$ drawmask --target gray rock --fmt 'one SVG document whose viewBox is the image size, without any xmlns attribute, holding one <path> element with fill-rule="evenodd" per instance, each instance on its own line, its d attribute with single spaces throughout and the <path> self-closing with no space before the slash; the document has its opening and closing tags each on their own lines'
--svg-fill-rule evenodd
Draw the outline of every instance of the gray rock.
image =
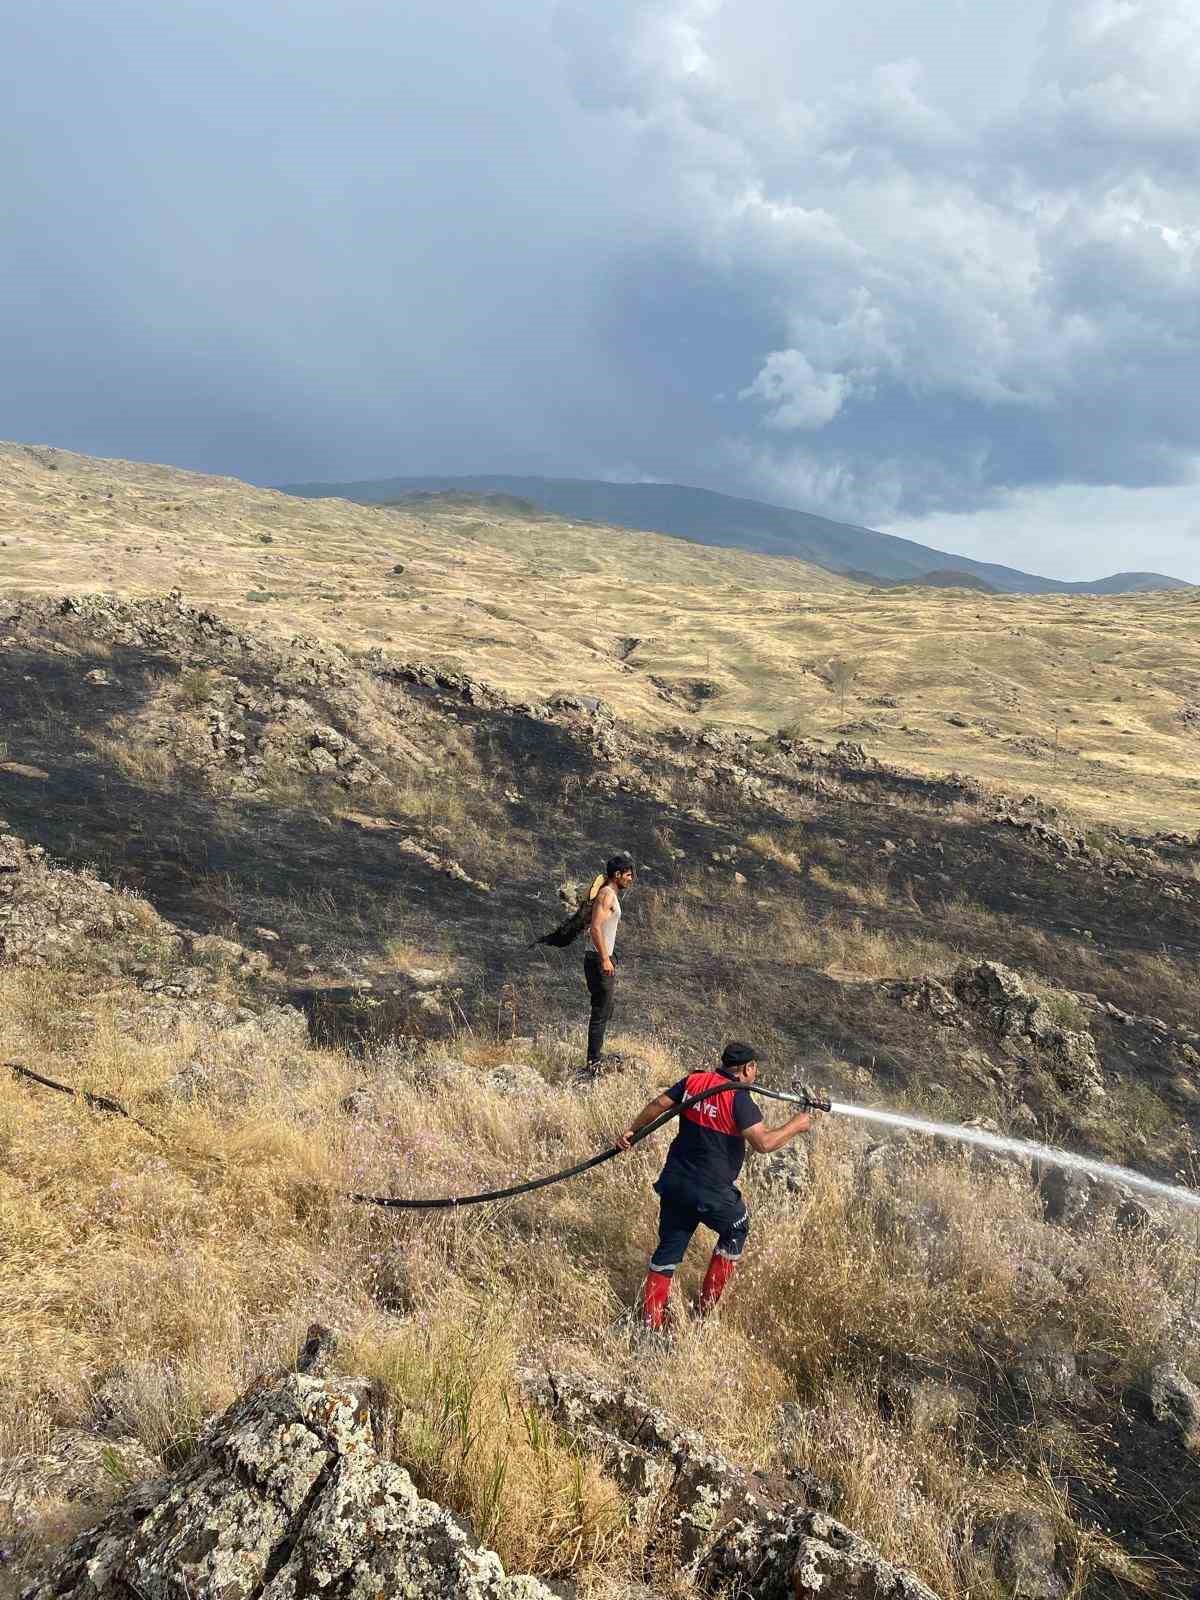
<svg viewBox="0 0 1200 1600">
<path fill-rule="evenodd" d="M 489 1070 L 484 1076 L 484 1084 L 491 1090 L 513 1098 L 529 1098 L 544 1093 L 546 1082 L 536 1068 L 526 1063 L 518 1062 L 504 1062 Z"/>
<path fill-rule="evenodd" d="M 810 1149 L 803 1141 L 796 1140 L 770 1155 L 757 1157 L 751 1162 L 748 1175 L 750 1183 L 756 1188 L 796 1196 L 806 1193 L 810 1179 Z"/>
<path fill-rule="evenodd" d="M 174 1600 L 295 1600 L 314 1593 L 354 1600 L 382 1595 L 453 1596 L 457 1600 L 551 1600 L 550 1592 L 532 1578 L 506 1577 L 498 1556 L 474 1543 L 450 1514 L 419 1496 L 406 1472 L 381 1458 L 373 1447 L 365 1385 L 358 1380 L 326 1381 L 297 1372 L 258 1382 L 204 1432 L 193 1458 L 173 1476 L 137 1487 L 94 1527 L 82 1534 L 23 1595 L 25 1600 Z"/>
<path fill-rule="evenodd" d="M 1084 1405 L 1095 1397 L 1087 1373 L 1081 1372 L 1079 1359 L 1072 1347 L 1056 1334 L 1047 1333 L 1037 1336 L 1019 1357 L 1012 1370 L 1013 1379 L 1035 1401 L 1054 1401 Z"/>
<path fill-rule="evenodd" d="M 147 1451 L 137 1439 L 128 1436 L 104 1437 L 79 1429 L 61 1429 L 53 1432 L 44 1449 L 8 1459 L 4 1464 L 4 1506 L 17 1522 L 24 1521 L 46 1502 L 65 1502 L 93 1506 L 107 1503 L 139 1481 L 161 1475 L 161 1462 Z"/>
<path fill-rule="evenodd" d="M 670 1469 L 675 1513 L 670 1531 L 682 1565 L 694 1566 L 711 1545 L 719 1527 L 734 1508 L 753 1501 L 748 1476 L 712 1451 L 700 1435 L 673 1423 L 667 1415 L 627 1389 L 616 1389 L 582 1375 L 526 1369 L 517 1374 L 525 1397 L 545 1411 L 578 1442 L 595 1449 L 598 1433 L 616 1443 L 623 1442 L 666 1462 Z"/>
<path fill-rule="evenodd" d="M 995 1578 L 1015 1600 L 1060 1600 L 1068 1588 L 1060 1572 L 1058 1543 L 1053 1526 L 1046 1516 L 1032 1510 L 1013 1510 L 979 1526 L 974 1537 L 975 1551 L 990 1564 Z"/>
<path fill-rule="evenodd" d="M 752 1595 L 757 1600 L 889 1600 L 938 1600 L 932 1591 L 911 1574 L 885 1561 L 871 1545 L 826 1513 L 791 1507 L 752 1521 L 732 1522 L 705 1564 L 701 1576 L 706 1588 Z"/>
<path fill-rule="evenodd" d="M 975 1397 L 969 1389 L 937 1378 L 909 1373 L 898 1373 L 888 1378 L 881 1392 L 881 1400 L 887 1412 L 901 1416 L 913 1429 L 939 1432 L 950 1432 L 973 1415 L 977 1409 Z"/>
<path fill-rule="evenodd" d="M 1176 1436 L 1190 1452 L 1200 1453 L 1200 1392 L 1174 1362 L 1164 1362 L 1155 1367 L 1150 1374 L 1149 1395 L 1151 1413 L 1156 1423 Z"/>
<path fill-rule="evenodd" d="M 953 992 L 962 1007 L 974 1013 L 980 1023 L 998 1040 L 1005 1051 L 1020 1058 L 1036 1052 L 1065 1090 L 1087 1097 L 1103 1095 L 1102 1075 L 1094 1040 L 1086 1029 L 1067 1029 L 1058 1024 L 1046 1002 L 1029 992 L 1019 974 L 1001 963 L 989 960 L 961 965 L 953 977 Z"/>
<path fill-rule="evenodd" d="M 1092 1225 L 1101 1212 L 1106 1196 L 1090 1174 L 1067 1168 L 1044 1166 L 1040 1173 L 1039 1188 L 1046 1220 L 1074 1229 L 1086 1228 Z"/>
<path fill-rule="evenodd" d="M 580 1375 L 527 1370 L 519 1375 L 523 1392 L 581 1444 L 617 1465 L 619 1479 L 629 1468 L 613 1453 L 615 1443 L 630 1446 L 665 1468 L 669 1494 L 661 1503 L 669 1521 L 655 1530 L 706 1590 L 753 1594 L 755 1600 L 776 1600 L 820 1592 L 823 1600 L 842 1595 L 863 1600 L 935 1600 L 916 1579 L 885 1562 L 870 1546 L 824 1513 L 835 1491 L 801 1467 L 784 1468 L 788 1499 L 784 1502 L 712 1450 L 698 1434 L 681 1427 L 628 1389 L 619 1390 Z M 792 1404 L 780 1407 L 780 1425 L 794 1433 L 803 1413 Z M 634 1461 L 632 1469 L 644 1484 L 644 1464 Z M 658 1478 L 646 1496 L 655 1494 L 663 1480 Z"/>
</svg>

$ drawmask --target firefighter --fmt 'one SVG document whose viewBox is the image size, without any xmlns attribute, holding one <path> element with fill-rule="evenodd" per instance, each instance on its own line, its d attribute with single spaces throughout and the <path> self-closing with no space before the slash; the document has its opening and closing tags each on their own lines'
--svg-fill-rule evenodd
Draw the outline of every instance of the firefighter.
<svg viewBox="0 0 1200 1600">
<path fill-rule="evenodd" d="M 655 1189 L 660 1198 L 659 1240 L 647 1272 L 643 1292 L 643 1322 L 651 1330 L 663 1328 L 673 1275 L 681 1263 L 697 1226 L 702 1224 L 717 1235 L 716 1243 L 701 1289 L 699 1309 L 703 1316 L 717 1304 L 745 1248 L 749 1230 L 749 1213 L 737 1183 L 747 1145 L 761 1154 L 773 1153 L 812 1125 L 808 1111 L 799 1112 L 775 1129 L 764 1128 L 762 1113 L 749 1092 L 758 1072 L 759 1052 L 751 1045 L 733 1040 L 725 1046 L 717 1071 L 702 1070 L 688 1075 L 648 1103 L 616 1142 L 626 1150 L 637 1131 L 680 1102 L 726 1080 L 730 1088 L 684 1110 Z"/>
</svg>

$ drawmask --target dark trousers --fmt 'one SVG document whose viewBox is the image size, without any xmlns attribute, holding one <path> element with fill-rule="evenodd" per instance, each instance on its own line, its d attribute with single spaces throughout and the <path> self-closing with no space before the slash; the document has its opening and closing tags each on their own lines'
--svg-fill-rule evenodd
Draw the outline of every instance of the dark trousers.
<svg viewBox="0 0 1200 1600">
<path fill-rule="evenodd" d="M 607 975 L 602 971 L 599 954 L 592 949 L 586 955 L 584 961 L 584 973 L 591 1001 L 591 1007 L 588 1032 L 587 1059 L 589 1064 L 597 1062 L 601 1059 L 606 1031 L 614 1009 L 616 978 L 616 972 Z"/>
<path fill-rule="evenodd" d="M 740 1258 L 748 1238 L 750 1224 L 749 1213 L 739 1189 L 734 1184 L 723 1190 L 700 1189 L 660 1178 L 655 1187 L 660 1197 L 659 1239 L 650 1263 L 651 1271 L 670 1276 L 682 1262 L 697 1227 L 703 1225 L 717 1234 L 716 1254 L 735 1262 Z"/>
</svg>

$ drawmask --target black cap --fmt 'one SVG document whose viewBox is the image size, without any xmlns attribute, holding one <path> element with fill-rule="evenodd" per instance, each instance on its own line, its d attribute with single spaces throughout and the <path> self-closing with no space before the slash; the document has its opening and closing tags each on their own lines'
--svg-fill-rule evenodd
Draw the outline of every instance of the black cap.
<svg viewBox="0 0 1200 1600">
<path fill-rule="evenodd" d="M 634 862 L 630 856 L 622 853 L 610 857 L 606 863 L 606 875 L 611 877 L 623 872 L 634 870 Z"/>
<path fill-rule="evenodd" d="M 721 1063 L 723 1067 L 731 1070 L 740 1068 L 752 1062 L 756 1062 L 761 1059 L 760 1052 L 750 1044 L 739 1041 L 730 1041 L 726 1045 L 722 1053 Z"/>
</svg>

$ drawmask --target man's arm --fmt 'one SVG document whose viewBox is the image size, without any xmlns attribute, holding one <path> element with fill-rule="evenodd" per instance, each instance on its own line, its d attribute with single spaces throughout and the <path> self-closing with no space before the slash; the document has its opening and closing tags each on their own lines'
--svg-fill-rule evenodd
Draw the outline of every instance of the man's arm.
<svg viewBox="0 0 1200 1600">
<path fill-rule="evenodd" d="M 625 1150 L 630 1148 L 633 1137 L 637 1132 L 663 1113 L 673 1108 L 676 1103 L 670 1096 L 664 1093 L 650 1100 L 630 1125 L 619 1136 L 615 1142 L 618 1148 Z"/>
<path fill-rule="evenodd" d="M 798 1112 L 777 1128 L 767 1130 L 761 1122 L 744 1129 L 744 1137 L 753 1150 L 761 1154 L 769 1154 L 780 1148 L 797 1135 L 811 1128 L 811 1116 L 806 1112 Z"/>
<path fill-rule="evenodd" d="M 606 975 L 611 975 L 614 970 L 613 962 L 604 947 L 601 928 L 601 923 L 611 911 L 616 892 L 611 885 L 606 885 L 598 893 L 592 905 L 589 929 L 589 937 L 600 959 L 602 972 Z"/>
</svg>

